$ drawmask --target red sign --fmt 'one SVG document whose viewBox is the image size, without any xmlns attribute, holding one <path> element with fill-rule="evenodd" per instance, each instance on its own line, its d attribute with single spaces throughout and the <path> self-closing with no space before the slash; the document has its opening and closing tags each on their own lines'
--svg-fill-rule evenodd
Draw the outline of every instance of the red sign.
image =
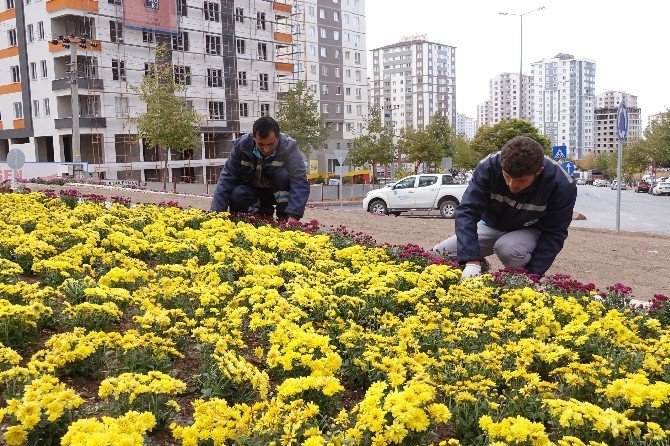
<svg viewBox="0 0 670 446">
<path fill-rule="evenodd" d="M 174 33 L 177 32 L 177 26 L 176 3 L 174 0 L 124 0 L 124 25 L 131 27 Z"/>
</svg>

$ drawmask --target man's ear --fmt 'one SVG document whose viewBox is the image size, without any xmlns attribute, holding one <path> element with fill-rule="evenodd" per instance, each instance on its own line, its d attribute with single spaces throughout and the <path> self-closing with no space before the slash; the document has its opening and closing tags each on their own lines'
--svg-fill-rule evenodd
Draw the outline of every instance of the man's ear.
<svg viewBox="0 0 670 446">
<path fill-rule="evenodd" d="M 544 166 L 542 166 L 535 175 L 536 176 L 537 176 L 542 173 L 543 169 L 544 171 Z"/>
</svg>

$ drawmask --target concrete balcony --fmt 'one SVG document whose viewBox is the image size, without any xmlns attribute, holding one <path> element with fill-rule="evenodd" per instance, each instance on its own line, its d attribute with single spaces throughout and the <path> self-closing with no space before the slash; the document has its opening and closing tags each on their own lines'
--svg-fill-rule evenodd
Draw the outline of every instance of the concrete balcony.
<svg viewBox="0 0 670 446">
<path fill-rule="evenodd" d="M 79 117 L 79 124 L 80 128 L 106 128 L 106 118 L 102 117 Z M 72 120 L 71 116 L 66 118 L 61 118 L 55 119 L 55 129 L 65 129 L 72 128 Z"/>
<path fill-rule="evenodd" d="M 104 90 L 104 83 L 102 79 L 94 78 L 79 77 L 77 80 L 77 84 L 80 89 L 97 90 Z M 52 80 L 52 91 L 69 90 L 70 88 L 70 80 L 67 78 L 60 79 Z"/>
</svg>

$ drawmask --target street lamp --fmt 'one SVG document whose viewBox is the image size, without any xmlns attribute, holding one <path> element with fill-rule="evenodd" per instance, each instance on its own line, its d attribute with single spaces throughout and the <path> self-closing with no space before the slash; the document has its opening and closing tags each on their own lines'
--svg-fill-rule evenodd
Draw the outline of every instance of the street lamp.
<svg viewBox="0 0 670 446">
<path fill-rule="evenodd" d="M 544 9 L 546 7 L 542 6 L 541 7 L 522 13 L 499 12 L 500 15 L 505 15 L 518 16 L 520 19 L 520 57 L 519 80 L 519 118 L 523 119 L 522 115 L 523 105 L 523 63 L 523 17 L 530 14 Z"/>
</svg>

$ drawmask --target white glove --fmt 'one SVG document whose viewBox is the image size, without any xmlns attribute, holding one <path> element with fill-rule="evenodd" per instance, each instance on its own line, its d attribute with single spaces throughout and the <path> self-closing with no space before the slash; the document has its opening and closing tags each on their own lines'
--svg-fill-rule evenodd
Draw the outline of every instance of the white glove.
<svg viewBox="0 0 670 446">
<path fill-rule="evenodd" d="M 470 278 L 478 276 L 481 274 L 481 264 L 468 263 L 465 268 L 464 268 L 462 273 L 461 280 Z"/>
</svg>

